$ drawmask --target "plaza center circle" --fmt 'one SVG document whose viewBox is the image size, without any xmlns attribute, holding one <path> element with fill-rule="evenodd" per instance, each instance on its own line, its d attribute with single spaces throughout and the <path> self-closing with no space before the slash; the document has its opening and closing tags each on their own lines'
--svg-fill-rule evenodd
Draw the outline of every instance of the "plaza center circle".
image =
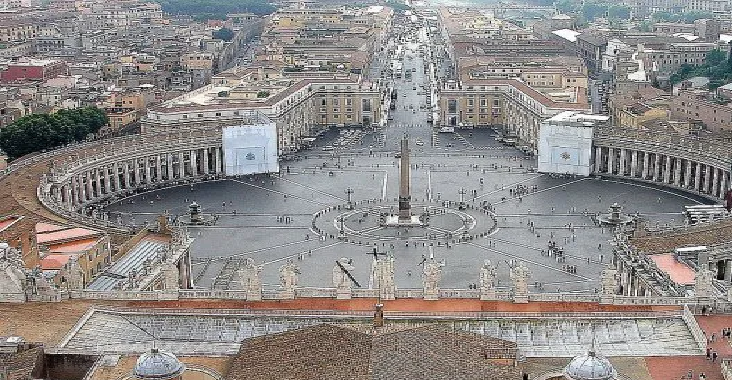
<svg viewBox="0 0 732 380">
<path fill-rule="evenodd" d="M 315 214 L 312 225 L 313 231 L 320 237 L 326 239 L 338 238 L 352 244 L 380 246 L 384 241 L 402 240 L 404 244 L 424 244 L 425 240 L 431 245 L 456 244 L 469 241 L 486 236 L 495 230 L 494 215 L 489 211 L 487 203 L 479 206 L 463 203 L 446 201 L 412 204 L 412 213 L 417 215 L 422 225 L 414 226 L 389 226 L 386 218 L 396 218 L 397 208 L 392 200 L 371 199 L 357 202 L 352 205 L 345 205 L 326 208 Z"/>
<path fill-rule="evenodd" d="M 200 203 L 203 213 L 216 214 L 215 225 L 189 226 L 189 233 L 195 239 L 191 248 L 193 277 L 198 288 L 232 288 L 231 271 L 249 257 L 262 266 L 263 287 L 274 289 L 279 285 L 279 266 L 292 259 L 300 268 L 300 286 L 331 287 L 332 269 L 336 260 L 343 257 L 351 258 L 354 268 L 352 275 L 364 286 L 369 283 L 374 250 L 395 257 L 395 281 L 398 288 L 422 288 L 421 262 L 431 254 L 444 263 L 440 285 L 444 288 L 465 288 L 478 282 L 479 270 L 486 259 L 498 267 L 499 288 L 509 288 L 509 267 L 522 260 L 531 272 L 530 291 L 593 293 L 599 286 L 599 274 L 612 260 L 612 229 L 595 224 L 593 215 L 606 212 L 611 204 L 618 202 L 626 213 L 638 215 L 652 226 L 683 221 L 683 206 L 705 202 L 688 194 L 613 179 L 588 177 L 564 178 L 534 172 L 535 162 L 514 148 L 499 145 L 485 132 L 476 130 L 469 139 L 472 148 L 413 147 L 410 157 L 412 215 L 422 215 L 426 207 L 431 213 L 428 225 L 406 228 L 381 226 L 379 216 L 385 213 L 396 213 L 398 208 L 399 160 L 393 156 L 396 149 L 376 133 L 342 153 L 312 151 L 281 164 L 282 174 L 238 177 L 159 190 L 126 199 L 106 208 L 112 218 L 119 214 L 125 223 L 142 224 L 167 211 L 170 215 L 185 215 L 192 201 Z M 550 240 L 566 253 L 562 260 L 546 254 Z M 347 208 L 349 196 L 354 210 Z"/>
</svg>

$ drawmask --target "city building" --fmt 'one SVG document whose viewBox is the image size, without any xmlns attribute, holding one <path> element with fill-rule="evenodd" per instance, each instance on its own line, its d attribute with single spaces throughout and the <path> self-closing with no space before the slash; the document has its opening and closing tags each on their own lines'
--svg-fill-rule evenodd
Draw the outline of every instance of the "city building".
<svg viewBox="0 0 732 380">
<path fill-rule="evenodd" d="M 35 81 L 43 81 L 54 78 L 60 75 L 69 75 L 69 68 L 65 62 L 56 60 L 49 60 L 27 59 L 9 63 L 0 74 L 0 78 L 3 82 L 20 81 L 26 80 Z"/>
</svg>

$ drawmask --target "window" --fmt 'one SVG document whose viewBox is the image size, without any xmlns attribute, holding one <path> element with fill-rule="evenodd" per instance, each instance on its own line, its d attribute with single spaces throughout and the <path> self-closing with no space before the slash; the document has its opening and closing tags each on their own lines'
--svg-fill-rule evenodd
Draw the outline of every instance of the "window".
<svg viewBox="0 0 732 380">
<path fill-rule="evenodd" d="M 457 100 L 453 99 L 449 99 L 448 102 L 448 112 L 451 113 L 456 113 L 457 111 Z"/>
</svg>

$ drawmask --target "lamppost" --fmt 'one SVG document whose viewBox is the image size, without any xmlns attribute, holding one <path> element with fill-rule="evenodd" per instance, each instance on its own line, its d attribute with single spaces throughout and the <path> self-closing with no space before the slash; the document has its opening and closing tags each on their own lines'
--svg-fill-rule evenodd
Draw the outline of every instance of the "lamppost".
<svg viewBox="0 0 732 380">
<path fill-rule="evenodd" d="M 348 187 L 345 191 L 345 192 L 347 196 L 347 204 L 346 208 L 350 210 L 354 209 L 353 208 L 352 198 L 353 190 L 351 187 Z"/>
</svg>

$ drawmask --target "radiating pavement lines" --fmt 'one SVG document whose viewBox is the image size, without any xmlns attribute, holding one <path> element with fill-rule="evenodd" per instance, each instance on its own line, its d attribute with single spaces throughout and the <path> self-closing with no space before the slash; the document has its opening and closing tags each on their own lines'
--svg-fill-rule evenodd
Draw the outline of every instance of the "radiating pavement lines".
<svg viewBox="0 0 732 380">
<path fill-rule="evenodd" d="M 347 202 L 347 199 L 342 198 L 335 195 L 322 190 L 317 189 L 313 187 L 288 179 L 282 176 L 278 176 L 280 177 L 275 177 L 279 179 L 279 180 L 294 184 L 317 193 L 331 197 L 343 202 Z"/>
<path fill-rule="evenodd" d="M 619 181 L 613 180 L 603 179 L 603 181 L 628 185 L 654 190 L 682 198 L 688 200 L 697 204 L 702 204 L 702 202 L 687 196 L 671 191 L 660 188 L 641 184 L 628 181 L 629 182 Z"/>
<path fill-rule="evenodd" d="M 320 202 L 295 195 L 282 192 L 277 190 L 269 189 L 268 188 L 256 185 L 239 180 L 231 179 L 231 181 L 262 190 L 283 195 L 296 199 L 298 199 L 306 202 L 315 204 L 323 206 L 328 206 L 331 204 Z"/>
<path fill-rule="evenodd" d="M 320 250 L 332 247 L 343 243 L 345 242 L 340 241 L 336 241 L 336 242 L 323 246 L 308 250 L 304 250 L 294 254 L 289 255 L 273 260 L 263 262 L 262 265 L 272 264 L 293 258 L 299 256 L 303 254 L 310 253 Z"/>
<path fill-rule="evenodd" d="M 551 190 L 580 182 L 590 179 L 587 177 L 554 186 L 528 193 L 521 196 L 519 197 L 527 197 Z M 514 197 L 512 198 L 508 198 L 505 200 L 494 202 L 494 204 L 500 204 L 508 202 L 513 200 L 518 197 Z"/>
<path fill-rule="evenodd" d="M 545 175 L 543 174 L 539 174 L 520 181 L 515 182 L 502 187 L 501 189 L 497 189 L 480 195 L 477 197 L 472 199 L 479 199 L 484 197 L 490 195 L 494 194 L 498 192 L 504 191 L 508 188 L 539 178 Z"/>
<path fill-rule="evenodd" d="M 192 263 L 192 265 L 198 265 L 206 263 L 208 261 L 214 262 L 217 261 L 221 261 L 229 258 L 249 255 L 265 251 L 303 243 L 306 242 L 314 241 L 314 239 L 305 239 L 297 241 L 266 247 L 260 248 L 253 250 L 236 254 L 231 254 L 231 255 L 215 257 L 208 260 L 197 263 Z"/>
<path fill-rule="evenodd" d="M 553 271 L 560 272 L 564 274 L 582 279 L 586 281 L 592 281 L 592 278 L 590 278 L 576 274 L 569 273 L 560 269 L 533 260 L 496 249 L 487 247 L 476 243 L 470 242 L 466 244 L 488 251 L 489 251 L 521 261 L 533 264 Z"/>
</svg>

